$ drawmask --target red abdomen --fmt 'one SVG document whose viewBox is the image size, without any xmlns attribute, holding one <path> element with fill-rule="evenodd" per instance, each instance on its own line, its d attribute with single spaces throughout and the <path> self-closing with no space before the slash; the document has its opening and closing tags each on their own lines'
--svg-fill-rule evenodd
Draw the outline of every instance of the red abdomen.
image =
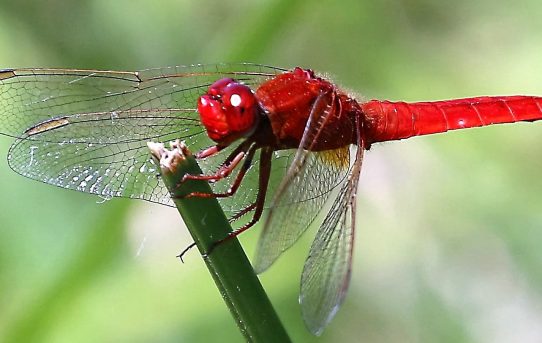
<svg viewBox="0 0 542 343">
<path fill-rule="evenodd" d="M 533 121 L 542 119 L 542 98 L 531 96 L 501 96 L 499 97 L 480 97 L 443 101 L 409 103 L 372 100 L 361 105 L 366 121 L 366 132 L 370 143 L 403 139 L 415 136 L 444 132 L 451 130 L 489 125 L 501 123 L 510 123 L 520 121 Z"/>
</svg>

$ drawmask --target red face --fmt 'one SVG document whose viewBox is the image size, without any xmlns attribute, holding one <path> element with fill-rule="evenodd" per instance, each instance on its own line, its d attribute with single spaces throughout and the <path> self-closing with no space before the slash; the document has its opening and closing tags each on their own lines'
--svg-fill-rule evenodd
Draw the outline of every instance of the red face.
<svg viewBox="0 0 542 343">
<path fill-rule="evenodd" d="M 259 122 L 259 106 L 253 92 L 248 86 L 241 84 L 230 78 L 223 78 L 212 84 L 206 94 L 201 96 L 198 101 L 198 110 L 202 124 L 205 126 L 208 135 L 211 139 L 220 144 L 227 145 L 240 138 L 248 136 L 253 133 Z"/>
</svg>

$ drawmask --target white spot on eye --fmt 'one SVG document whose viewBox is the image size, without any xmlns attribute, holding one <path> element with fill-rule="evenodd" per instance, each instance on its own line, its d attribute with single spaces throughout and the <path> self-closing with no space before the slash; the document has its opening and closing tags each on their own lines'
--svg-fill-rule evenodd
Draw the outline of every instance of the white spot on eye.
<svg viewBox="0 0 542 343">
<path fill-rule="evenodd" d="M 240 95 L 236 94 L 232 94 L 230 98 L 230 102 L 232 106 L 237 107 L 241 104 L 241 99 Z"/>
</svg>

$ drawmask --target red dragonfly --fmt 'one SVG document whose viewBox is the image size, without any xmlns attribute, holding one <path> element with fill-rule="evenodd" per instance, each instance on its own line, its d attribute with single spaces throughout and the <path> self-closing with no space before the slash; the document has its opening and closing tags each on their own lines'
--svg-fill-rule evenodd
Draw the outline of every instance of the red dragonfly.
<svg viewBox="0 0 542 343">
<path fill-rule="evenodd" d="M 312 333 L 319 334 L 334 316 L 344 299 L 350 281 L 355 224 L 356 192 L 364 153 L 374 143 L 485 125 L 542 119 L 542 98 L 531 96 L 478 97 L 443 101 L 409 103 L 374 100 L 360 103 L 329 81 L 307 69 L 297 68 L 290 70 L 255 64 L 221 64 L 155 69 L 133 72 L 63 69 L 12 69 L 0 71 L 0 133 L 16 138 L 8 153 L 9 166 L 21 175 L 60 187 L 96 194 L 106 198 L 117 197 L 135 198 L 172 206 L 168 191 L 156 177 L 157 167 L 149 155 L 146 142 L 180 139 L 195 153 L 205 175 L 189 175 L 186 179 L 203 179 L 211 182 L 213 194 L 191 194 L 195 196 L 217 197 L 238 228 L 232 235 L 236 235 L 252 226 L 267 211 L 254 262 L 256 272 L 263 272 L 302 235 L 334 192 L 339 191 L 317 232 L 302 274 L 300 300 L 304 320 Z"/>
</svg>

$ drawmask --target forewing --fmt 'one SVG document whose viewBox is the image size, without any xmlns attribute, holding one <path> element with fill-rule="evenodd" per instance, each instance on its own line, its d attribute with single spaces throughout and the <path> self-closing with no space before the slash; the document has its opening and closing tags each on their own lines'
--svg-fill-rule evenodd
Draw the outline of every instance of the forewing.
<svg viewBox="0 0 542 343">
<path fill-rule="evenodd" d="M 350 281 L 355 226 L 355 199 L 363 152 L 363 148 L 359 147 L 356 157 L 356 161 L 348 179 L 342 186 L 339 193 L 326 217 L 322 223 L 312 244 L 302 275 L 301 283 L 300 300 L 304 321 L 311 332 L 316 335 L 320 335 L 325 327 L 333 318 L 343 301 Z"/>
<path fill-rule="evenodd" d="M 58 118 L 31 129 L 31 134 L 17 140 L 10 149 L 8 159 L 10 167 L 21 175 L 60 187 L 100 195 L 105 198 L 118 197 L 138 198 L 169 205 L 170 201 L 167 190 L 162 185 L 157 175 L 159 171 L 145 147 L 146 141 L 169 141 L 177 138 L 181 139 L 200 135 L 201 129 L 197 123 L 187 120 L 182 111 L 132 110 L 124 111 L 119 109 L 113 116 L 110 112 L 79 114 Z M 180 121 L 183 126 L 183 131 L 178 131 Z"/>
<path fill-rule="evenodd" d="M 10 150 L 9 163 L 14 170 L 25 176 L 58 186 L 101 195 L 106 197 L 117 196 L 143 199 L 164 204 L 171 204 L 167 192 L 155 177 L 156 168 L 149 158 L 146 142 L 152 140 L 164 141 L 177 138 L 184 139 L 193 152 L 214 144 L 205 133 L 195 109 L 197 98 L 206 91 L 210 84 L 223 77 L 232 77 L 255 88 L 262 82 L 283 71 L 282 69 L 252 64 L 224 64 L 152 69 L 139 72 L 120 72 L 87 70 L 21 69 L 0 71 L 0 133 L 18 138 Z M 218 156 L 203 160 L 200 164 L 205 173 L 212 173 L 223 160 L 232 147 Z"/>
</svg>

